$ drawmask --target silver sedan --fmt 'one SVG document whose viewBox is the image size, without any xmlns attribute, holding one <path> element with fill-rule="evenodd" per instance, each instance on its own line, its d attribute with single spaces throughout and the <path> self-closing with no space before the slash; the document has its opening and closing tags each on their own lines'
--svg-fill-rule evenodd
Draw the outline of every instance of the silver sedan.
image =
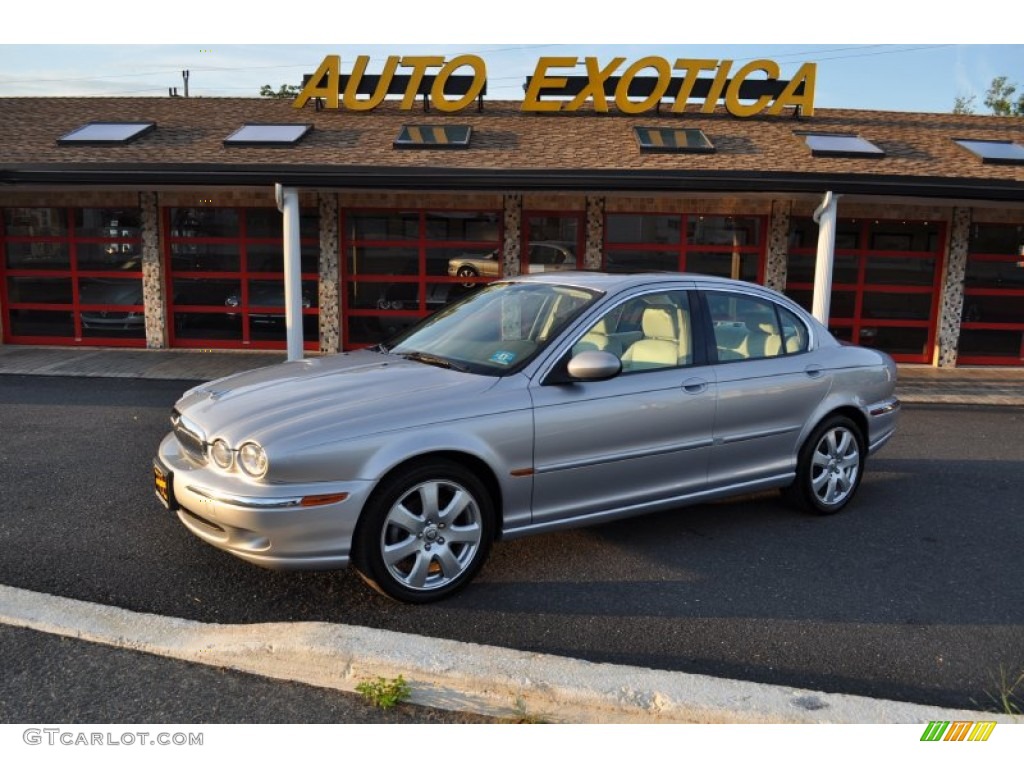
<svg viewBox="0 0 1024 768">
<path fill-rule="evenodd" d="M 270 367 L 204 384 L 184 394 L 171 413 L 172 430 L 161 443 L 153 468 L 157 495 L 189 531 L 212 545 L 260 566 L 285 569 L 327 569 L 353 565 L 368 583 L 391 598 L 427 603 L 456 592 L 480 570 L 494 541 L 623 518 L 776 487 L 795 505 L 816 514 L 833 514 L 851 503 L 863 476 L 866 459 L 892 437 L 897 421 L 896 366 L 884 352 L 839 344 L 819 322 L 785 297 L 753 284 L 686 274 L 611 275 L 567 272 L 497 282 L 440 311 L 386 345 Z"/>
</svg>

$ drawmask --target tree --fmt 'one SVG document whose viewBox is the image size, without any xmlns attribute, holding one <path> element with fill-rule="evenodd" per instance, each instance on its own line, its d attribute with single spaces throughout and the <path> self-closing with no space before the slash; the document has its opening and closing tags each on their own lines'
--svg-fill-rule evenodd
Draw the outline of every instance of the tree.
<svg viewBox="0 0 1024 768">
<path fill-rule="evenodd" d="M 991 109 L 994 114 L 1004 116 L 1024 116 L 1024 94 L 1014 102 L 1013 95 L 1017 89 L 1016 84 L 1009 82 L 1007 77 L 1001 76 L 993 79 L 984 101 L 985 105 Z"/>
<path fill-rule="evenodd" d="M 1017 84 L 1010 82 L 1005 75 L 993 78 L 985 97 L 984 105 L 991 110 L 992 114 L 1000 116 L 1013 116 L 1024 117 L 1024 93 L 1014 100 L 1014 95 L 1017 91 Z M 953 114 L 975 114 L 976 95 L 960 95 L 955 98 L 953 109 Z"/>
<path fill-rule="evenodd" d="M 958 95 L 955 100 L 952 112 L 956 114 L 970 115 L 975 113 L 975 108 L 976 96 L 974 95 L 967 96 L 963 95 Z"/>
<path fill-rule="evenodd" d="M 301 90 L 301 86 L 282 84 L 279 89 L 275 91 L 269 84 L 265 84 L 260 89 L 260 96 L 269 98 L 290 99 L 297 97 Z"/>
</svg>

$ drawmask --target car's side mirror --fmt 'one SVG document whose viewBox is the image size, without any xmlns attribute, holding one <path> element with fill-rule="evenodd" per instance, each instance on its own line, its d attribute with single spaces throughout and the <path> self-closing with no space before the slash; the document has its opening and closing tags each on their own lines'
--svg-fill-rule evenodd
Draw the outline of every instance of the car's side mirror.
<svg viewBox="0 0 1024 768">
<path fill-rule="evenodd" d="M 622 362 L 616 355 L 603 351 L 585 351 L 576 355 L 569 360 L 566 371 L 570 380 L 587 382 L 608 380 L 618 375 L 622 370 Z"/>
</svg>

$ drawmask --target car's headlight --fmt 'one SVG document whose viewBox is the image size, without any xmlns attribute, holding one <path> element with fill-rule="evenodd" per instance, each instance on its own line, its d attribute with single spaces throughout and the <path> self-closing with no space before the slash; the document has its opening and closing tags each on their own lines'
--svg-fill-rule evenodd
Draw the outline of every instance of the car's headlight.
<svg viewBox="0 0 1024 768">
<path fill-rule="evenodd" d="M 268 461 L 266 453 L 262 447 L 253 442 L 247 442 L 240 447 L 238 454 L 238 458 L 239 466 L 249 475 L 256 478 L 264 476 L 268 469 Z"/>
<path fill-rule="evenodd" d="M 230 446 L 223 439 L 218 439 L 213 442 L 210 447 L 210 457 L 217 466 L 223 469 L 230 469 L 234 460 L 234 454 Z"/>
</svg>

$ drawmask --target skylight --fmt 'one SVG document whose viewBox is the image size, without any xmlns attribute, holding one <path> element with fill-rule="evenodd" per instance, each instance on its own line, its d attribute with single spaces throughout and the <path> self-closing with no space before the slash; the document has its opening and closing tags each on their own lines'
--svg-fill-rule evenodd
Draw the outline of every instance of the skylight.
<svg viewBox="0 0 1024 768">
<path fill-rule="evenodd" d="M 715 151 L 715 147 L 702 130 L 693 128 L 680 129 L 672 128 L 634 127 L 634 133 L 641 150 L 647 152 L 711 153 Z"/>
<path fill-rule="evenodd" d="M 850 157 L 881 157 L 885 155 L 884 151 L 869 141 L 856 135 L 848 134 L 825 134 L 801 133 L 810 149 L 813 156 Z"/>
<path fill-rule="evenodd" d="M 224 140 L 224 146 L 290 146 L 296 144 L 308 133 L 312 130 L 312 125 L 306 124 L 246 124 Z"/>
<path fill-rule="evenodd" d="M 156 126 L 156 122 L 91 122 L 68 133 L 58 139 L 58 145 L 97 145 L 126 144 L 154 130 Z"/>
<path fill-rule="evenodd" d="M 394 148 L 431 148 L 440 149 L 449 148 L 456 149 L 469 147 L 472 131 L 471 125 L 404 125 L 394 143 Z"/>
<path fill-rule="evenodd" d="M 955 142 L 980 157 L 984 163 L 1005 164 L 1019 164 L 1024 163 L 1024 147 L 1011 141 L 981 140 L 972 140 L 962 139 Z"/>
</svg>

